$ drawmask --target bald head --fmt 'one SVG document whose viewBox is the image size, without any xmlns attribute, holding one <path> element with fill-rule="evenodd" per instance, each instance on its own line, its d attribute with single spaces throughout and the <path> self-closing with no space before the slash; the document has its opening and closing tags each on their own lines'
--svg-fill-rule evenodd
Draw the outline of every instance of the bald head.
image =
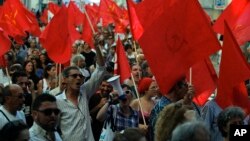
<svg viewBox="0 0 250 141">
<path fill-rule="evenodd" d="M 15 112 L 15 111 L 20 110 L 21 110 L 22 107 L 25 99 L 24 98 L 23 91 L 21 87 L 19 85 L 15 84 L 11 84 L 5 87 L 3 92 L 4 98 L 4 105 L 9 109 Z"/>
</svg>

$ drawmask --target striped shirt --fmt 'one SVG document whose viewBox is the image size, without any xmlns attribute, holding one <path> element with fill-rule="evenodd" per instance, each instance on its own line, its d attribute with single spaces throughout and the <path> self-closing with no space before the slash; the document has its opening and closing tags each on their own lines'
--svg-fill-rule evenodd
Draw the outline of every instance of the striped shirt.
<svg viewBox="0 0 250 141">
<path fill-rule="evenodd" d="M 62 133 L 62 139 L 65 141 L 94 141 L 91 125 L 91 119 L 89 111 L 88 104 L 89 97 L 93 95 L 96 91 L 101 83 L 102 77 L 105 71 L 105 67 L 101 67 L 97 66 L 96 70 L 93 73 L 91 77 L 87 82 L 82 85 L 80 89 L 80 93 L 78 97 L 78 105 L 76 106 L 70 101 L 68 100 L 66 96 L 65 91 L 61 94 L 56 97 L 57 99 L 57 103 L 58 107 L 61 111 L 60 122 L 60 126 Z"/>
</svg>

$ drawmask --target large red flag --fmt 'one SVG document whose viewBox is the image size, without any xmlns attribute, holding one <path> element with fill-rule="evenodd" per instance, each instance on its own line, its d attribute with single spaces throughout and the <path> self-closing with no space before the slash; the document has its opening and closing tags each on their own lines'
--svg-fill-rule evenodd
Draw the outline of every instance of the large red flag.
<svg viewBox="0 0 250 141">
<path fill-rule="evenodd" d="M 250 15 L 249 17 L 250 9 L 250 0 L 244 10 L 244 11 L 238 19 L 234 28 L 233 27 L 233 32 L 237 41 L 240 44 L 238 45 L 242 45 L 244 44 L 248 41 L 250 41 Z"/>
<path fill-rule="evenodd" d="M 102 0 L 100 1 L 99 10 L 99 17 L 102 18 L 103 26 L 106 26 L 111 23 L 116 23 L 117 17 L 123 13 L 122 9 L 112 0 Z"/>
<path fill-rule="evenodd" d="M 3 56 L 6 52 L 10 50 L 10 47 L 11 43 L 8 37 L 2 30 L 1 28 L 0 30 L 0 56 Z"/>
<path fill-rule="evenodd" d="M 130 71 L 130 67 L 127 56 L 126 55 L 124 48 L 121 41 L 120 42 L 120 38 L 118 38 L 116 48 L 116 57 L 115 61 L 116 61 L 115 63 L 114 74 L 120 75 L 120 83 L 123 84 L 125 80 L 129 78 L 131 76 L 130 73 L 131 73 Z"/>
<path fill-rule="evenodd" d="M 193 64 L 206 58 L 211 54 L 215 52 L 220 49 L 220 45 L 208 21 L 202 8 L 197 0 L 172 0 L 170 1 L 165 1 L 165 9 L 164 13 L 157 18 L 148 29 L 144 29 L 144 33 L 139 40 L 139 42 L 148 61 L 153 73 L 154 74 L 159 85 L 160 89 L 163 94 L 167 94 L 170 88 L 175 84 L 177 80 L 184 76 L 187 71 Z"/>
<path fill-rule="evenodd" d="M 51 21 L 47 26 L 43 32 L 40 37 L 40 40 L 42 45 L 46 50 L 48 54 L 48 55 L 54 62 L 58 63 L 62 63 L 62 64 L 70 60 L 71 56 L 73 42 L 77 39 L 72 38 L 70 32 L 71 31 L 74 29 L 74 26 L 68 24 L 70 23 L 66 22 L 68 21 L 68 12 L 66 7 L 64 5 L 57 14 L 53 17 Z"/>
<path fill-rule="evenodd" d="M 92 6 L 88 4 L 86 5 L 85 6 L 85 10 L 87 14 L 88 14 L 91 21 L 95 29 L 96 29 L 96 25 L 97 25 L 99 18 L 98 20 L 99 12 L 99 8 L 96 4 L 92 4 L 94 5 Z"/>
<path fill-rule="evenodd" d="M 214 25 L 213 26 L 214 31 L 218 33 L 223 34 L 224 32 L 224 21 L 225 19 L 231 28 L 235 27 L 237 20 L 242 13 L 243 13 L 245 8 L 247 5 L 249 1 L 250 0 L 233 0 L 223 12 L 216 21 Z"/>
<path fill-rule="evenodd" d="M 191 73 L 191 80 L 190 77 L 190 72 L 186 75 L 188 80 L 189 80 L 193 81 L 191 82 L 195 89 L 195 94 L 193 100 L 197 105 L 202 106 L 204 105 L 212 93 L 213 93 L 217 86 L 218 79 L 212 63 L 211 62 L 209 58 L 206 59 L 202 61 L 200 61 L 192 66 Z"/>
<path fill-rule="evenodd" d="M 69 12 L 69 20 L 72 21 L 72 22 L 75 26 L 80 25 L 83 23 L 83 14 L 80 10 L 75 4 L 73 1 L 70 1 L 68 8 Z"/>
<path fill-rule="evenodd" d="M 137 16 L 135 9 L 135 3 L 134 5 L 133 1 L 129 0 L 126 0 L 127 2 L 128 11 L 129 15 L 130 26 L 132 34 L 134 39 L 138 41 L 141 36 L 143 33 L 143 28 Z"/>
<path fill-rule="evenodd" d="M 216 101 L 221 108 L 225 108 L 232 105 L 240 106 L 240 107 L 249 112 L 250 109 L 249 104 L 248 96 L 246 88 L 244 81 L 250 78 L 250 69 L 240 49 L 228 25 L 225 23 L 224 28 L 225 26 L 224 33 L 224 43 L 222 49 L 222 53 L 220 69 L 219 75 L 218 88 L 218 93 L 216 97 Z"/>
<path fill-rule="evenodd" d="M 92 48 L 94 48 L 93 36 L 93 32 L 91 28 L 91 26 L 88 20 L 86 15 L 84 14 L 83 24 L 82 31 L 82 39 Z"/>
<path fill-rule="evenodd" d="M 8 35 L 12 36 L 15 39 L 20 39 L 20 37 L 25 37 L 27 36 L 25 32 L 25 31 L 29 32 L 33 35 L 38 36 L 40 35 L 40 29 L 38 25 L 38 23 L 34 14 L 27 10 L 22 3 L 18 0 L 6 0 L 3 5 L 2 8 L 2 13 L 0 19 L 0 25 Z"/>
<path fill-rule="evenodd" d="M 144 30 L 145 31 L 155 20 L 156 19 L 162 14 L 165 10 L 164 6 L 166 2 L 166 0 L 144 0 L 138 4 L 135 5 L 135 9 L 137 14 L 137 16 Z"/>
</svg>

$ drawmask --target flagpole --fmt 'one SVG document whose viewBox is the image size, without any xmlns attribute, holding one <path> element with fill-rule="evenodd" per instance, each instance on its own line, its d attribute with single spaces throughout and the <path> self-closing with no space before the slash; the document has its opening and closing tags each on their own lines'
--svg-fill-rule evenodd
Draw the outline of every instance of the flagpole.
<svg viewBox="0 0 250 141">
<path fill-rule="evenodd" d="M 86 10 L 85 11 L 85 7 L 82 7 L 83 12 L 84 12 L 89 23 L 92 31 L 95 35 L 96 32 L 95 31 L 92 23 Z M 81 6 L 83 4 L 82 0 L 80 0 Z"/>
<path fill-rule="evenodd" d="M 190 67 L 189 72 L 189 79 L 191 86 L 192 84 L 192 67 Z"/>
<path fill-rule="evenodd" d="M 135 83 L 134 78 L 131 72 L 131 76 L 133 84 L 135 89 L 136 95 L 138 100 L 141 113 L 143 121 L 143 124 L 146 125 L 147 125 L 145 120 L 145 116 L 144 115 L 143 110 L 139 96 L 136 84 Z"/>
<path fill-rule="evenodd" d="M 56 63 L 56 80 L 58 77 L 58 63 Z M 56 86 L 58 86 L 58 81 L 56 81 Z"/>
<path fill-rule="evenodd" d="M 9 84 L 11 84 L 11 78 L 9 74 L 8 67 L 6 66 L 5 68 L 7 77 L 8 79 Z"/>
<path fill-rule="evenodd" d="M 60 90 L 61 86 L 61 62 L 59 65 L 59 79 L 58 77 L 59 81 L 58 79 L 59 86 L 58 84 Z"/>
</svg>

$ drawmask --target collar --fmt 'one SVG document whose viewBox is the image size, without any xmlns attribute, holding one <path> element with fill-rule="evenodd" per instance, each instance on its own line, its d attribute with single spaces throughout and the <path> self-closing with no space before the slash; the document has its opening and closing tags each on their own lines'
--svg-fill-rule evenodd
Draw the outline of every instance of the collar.
<svg viewBox="0 0 250 141">
<path fill-rule="evenodd" d="M 41 127 L 35 122 L 34 121 L 32 128 L 31 128 L 35 134 L 35 135 L 39 135 L 38 134 L 43 136 L 44 138 L 46 136 L 46 132 L 48 132 Z"/>
</svg>

